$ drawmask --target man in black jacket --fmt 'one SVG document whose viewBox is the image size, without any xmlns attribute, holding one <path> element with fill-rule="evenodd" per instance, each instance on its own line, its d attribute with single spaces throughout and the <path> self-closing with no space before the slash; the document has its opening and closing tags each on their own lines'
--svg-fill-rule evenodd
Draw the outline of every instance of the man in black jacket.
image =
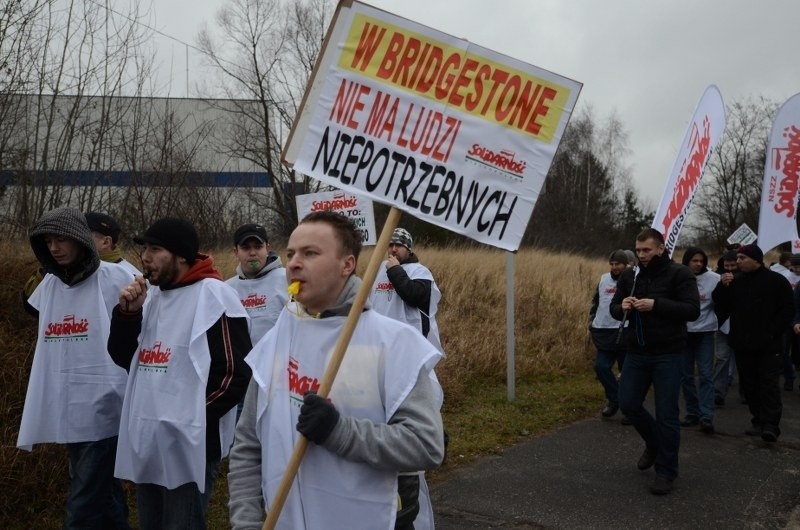
<svg viewBox="0 0 800 530">
<path fill-rule="evenodd" d="M 618 320 L 629 319 L 628 350 L 620 381 L 620 407 L 646 443 L 645 449 L 637 464 L 640 471 L 655 466 L 656 478 L 649 490 L 654 494 L 662 495 L 671 492 L 673 482 L 678 474 L 678 457 L 680 441 L 679 400 L 683 361 L 687 344 L 687 322 L 695 320 L 700 314 L 699 295 L 695 276 L 688 267 L 674 263 L 665 252 L 664 237 L 656 230 L 651 228 L 643 231 L 637 236 L 635 249 L 639 262 L 638 270 L 629 269 L 622 274 L 610 306 L 611 315 Z M 655 418 L 642 406 L 651 384 L 654 388 Z"/>
<path fill-rule="evenodd" d="M 741 274 L 734 276 L 723 276 L 713 294 L 714 303 L 730 316 L 729 342 L 734 351 L 739 374 L 740 386 L 752 416 L 752 428 L 745 430 L 748 435 L 761 436 L 764 441 L 775 442 L 780 434 L 779 424 L 782 412 L 782 405 L 779 377 L 782 366 L 782 344 L 784 331 L 790 327 L 794 314 L 792 291 L 788 280 L 780 274 L 769 270 L 763 263 L 763 253 L 757 245 L 746 245 L 737 249 L 737 261 Z"/>
<path fill-rule="evenodd" d="M 252 347 L 248 329 L 247 313 L 234 289 L 224 283 L 210 256 L 200 253 L 197 233 L 189 222 L 175 218 L 162 218 L 133 240 L 143 246 L 142 261 L 149 283 L 140 275 L 121 291 L 112 318 L 107 350 L 116 363 L 130 372 L 123 403 L 115 475 L 136 483 L 140 528 L 206 528 L 205 512 L 220 462 L 232 443 L 235 412 L 231 409 L 243 398 L 252 372 L 243 359 Z"/>
</svg>

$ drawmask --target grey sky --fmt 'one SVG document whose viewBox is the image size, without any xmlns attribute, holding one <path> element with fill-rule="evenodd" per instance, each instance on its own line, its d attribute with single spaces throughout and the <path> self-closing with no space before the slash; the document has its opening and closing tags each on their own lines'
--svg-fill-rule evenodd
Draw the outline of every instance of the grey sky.
<svg viewBox="0 0 800 530">
<path fill-rule="evenodd" d="M 656 208 L 697 101 L 710 83 L 718 86 L 726 103 L 751 96 L 765 96 L 781 103 L 800 90 L 800 28 L 800 0 L 780 0 L 759 2 L 743 0 L 502 0 L 491 2 L 473 0 L 370 0 L 368 4 L 584 83 L 577 109 L 590 105 L 599 119 L 615 111 L 629 133 L 631 175 L 643 198 Z M 213 14 L 225 0 L 164 0 L 154 3 L 156 28 L 192 43 L 202 22 L 212 23 Z M 174 63 L 182 62 L 183 50 L 175 49 Z"/>
</svg>

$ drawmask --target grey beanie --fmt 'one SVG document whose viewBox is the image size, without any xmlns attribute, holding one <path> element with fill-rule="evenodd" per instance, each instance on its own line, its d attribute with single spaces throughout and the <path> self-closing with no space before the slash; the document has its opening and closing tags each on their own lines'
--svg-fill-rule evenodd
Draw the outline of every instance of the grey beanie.
<svg viewBox="0 0 800 530">
<path fill-rule="evenodd" d="M 629 265 L 634 264 L 636 264 L 637 259 L 635 253 L 631 250 L 625 249 L 627 250 L 623 250 L 628 258 L 628 263 Z"/>
<path fill-rule="evenodd" d="M 612 252 L 609 257 L 609 263 L 616 262 L 627 265 L 629 262 L 628 257 L 625 251 L 621 249 L 619 249 Z"/>
</svg>

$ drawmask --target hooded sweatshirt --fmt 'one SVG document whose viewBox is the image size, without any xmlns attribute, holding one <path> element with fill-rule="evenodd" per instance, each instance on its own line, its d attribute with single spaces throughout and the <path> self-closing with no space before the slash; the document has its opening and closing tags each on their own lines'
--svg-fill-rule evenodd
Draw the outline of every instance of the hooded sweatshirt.
<svg viewBox="0 0 800 530">
<path fill-rule="evenodd" d="M 688 247 L 685 252 L 682 259 L 682 264 L 688 266 L 693 257 L 699 254 L 703 259 L 703 266 L 700 272 L 695 274 L 698 288 L 700 303 L 700 315 L 696 320 L 687 322 L 687 329 L 689 333 L 715 332 L 718 328 L 718 322 L 712 298 L 712 293 L 720 279 L 720 275 L 708 269 L 708 258 L 705 252 L 701 249 L 697 247 Z"/>
<path fill-rule="evenodd" d="M 89 228 L 84 215 L 79 209 L 63 207 L 46 212 L 35 225 L 29 235 L 31 247 L 38 260 L 42 264 L 45 273 L 53 274 L 66 284 L 72 286 L 84 280 L 97 270 L 100 260 Z M 45 235 L 51 235 L 69 237 L 80 244 L 81 250 L 76 261 L 66 267 L 59 265 L 53 258 L 45 241 Z"/>
</svg>

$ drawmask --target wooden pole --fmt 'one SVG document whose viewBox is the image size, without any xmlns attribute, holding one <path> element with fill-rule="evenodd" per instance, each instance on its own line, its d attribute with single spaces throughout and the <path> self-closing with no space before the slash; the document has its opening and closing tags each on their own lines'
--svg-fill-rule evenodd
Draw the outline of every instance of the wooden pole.
<svg viewBox="0 0 800 530">
<path fill-rule="evenodd" d="M 392 206 L 362 280 L 361 284 L 329 362 L 317 393 L 322 397 L 327 397 L 337 374 L 350 341 L 376 277 L 379 267 L 384 260 L 384 252 L 388 247 L 391 236 L 399 221 L 402 211 Z M 298 440 L 291 455 L 275 496 L 268 510 L 266 519 L 263 526 L 263 530 L 274 530 L 281 512 L 308 445 L 308 440 L 302 435 Z"/>
</svg>

